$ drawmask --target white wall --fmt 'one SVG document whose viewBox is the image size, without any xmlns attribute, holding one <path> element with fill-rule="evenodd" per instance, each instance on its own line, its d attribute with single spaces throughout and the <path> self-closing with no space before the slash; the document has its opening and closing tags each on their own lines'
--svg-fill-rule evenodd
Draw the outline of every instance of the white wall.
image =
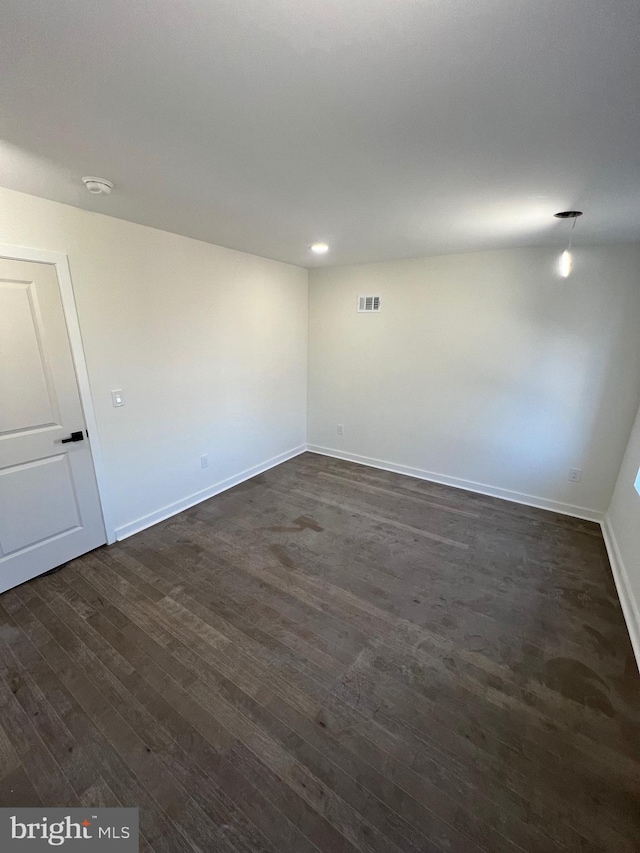
<svg viewBox="0 0 640 853">
<path fill-rule="evenodd" d="M 315 447 L 349 457 L 374 460 L 418 474 L 588 516 L 602 514 L 607 508 L 638 404 L 640 385 L 640 246 L 577 247 L 573 274 L 567 281 L 557 277 L 557 252 L 546 248 L 499 251 L 316 270 L 310 273 L 309 391 L 308 443 Z M 383 310 L 378 314 L 357 314 L 357 294 L 381 294 Z M 583 468 L 581 483 L 568 482 L 569 468 Z M 336 424 L 345 424 L 344 436 L 337 435 Z"/>
<path fill-rule="evenodd" d="M 115 525 L 123 533 L 156 518 L 164 509 L 305 443 L 306 419 L 307 278 L 306 270 L 0 188 L 0 242 L 67 253 L 69 259 L 107 478 L 107 496 Z M 112 408 L 110 390 L 122 387 L 126 405 Z M 200 454 L 210 455 L 210 468 L 201 469 Z"/>
<path fill-rule="evenodd" d="M 620 597 L 638 663 L 640 667 L 640 495 L 633 486 L 640 469 L 640 410 L 639 410 L 619 474 L 605 524 L 605 533 Z"/>
<path fill-rule="evenodd" d="M 546 249 L 510 250 L 319 270 L 310 273 L 308 441 L 314 446 L 493 491 L 587 514 L 606 510 L 638 404 L 640 385 L 640 247 L 636 246 L 578 247 L 573 277 L 561 281 L 554 272 L 557 253 Z M 307 271 L 0 188 L 0 242 L 65 252 L 69 256 L 108 482 L 108 496 L 115 526 L 126 532 L 226 480 L 304 445 L 306 412 Z M 635 529 L 624 510 L 636 500 L 619 483 L 610 518 L 633 565 L 638 554 L 627 544 Z M 381 293 L 384 309 L 378 316 L 356 314 L 357 294 Z M 112 408 L 110 389 L 123 388 L 126 406 Z M 570 466 L 585 470 L 580 484 L 566 481 Z M 202 453 L 210 454 L 210 468 L 199 467 Z M 345 424 L 344 437 L 336 434 L 336 423 Z"/>
</svg>

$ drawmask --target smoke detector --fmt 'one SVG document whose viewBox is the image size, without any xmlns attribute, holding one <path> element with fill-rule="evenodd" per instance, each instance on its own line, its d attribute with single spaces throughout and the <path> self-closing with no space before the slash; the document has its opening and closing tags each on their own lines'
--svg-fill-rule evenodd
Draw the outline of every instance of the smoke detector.
<svg viewBox="0 0 640 853">
<path fill-rule="evenodd" d="M 88 191 L 93 194 L 102 194 L 106 195 L 110 194 L 114 186 L 113 182 L 101 178 L 90 176 L 82 177 L 82 180 Z"/>
</svg>

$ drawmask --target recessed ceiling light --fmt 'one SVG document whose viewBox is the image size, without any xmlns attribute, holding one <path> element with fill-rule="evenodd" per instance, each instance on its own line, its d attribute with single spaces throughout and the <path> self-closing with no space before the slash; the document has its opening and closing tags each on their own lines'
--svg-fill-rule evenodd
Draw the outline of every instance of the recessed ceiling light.
<svg viewBox="0 0 640 853">
<path fill-rule="evenodd" d="M 113 182 L 101 178 L 90 176 L 82 177 L 82 180 L 88 191 L 93 194 L 102 194 L 109 195 L 114 186 Z"/>
<path fill-rule="evenodd" d="M 315 243 L 311 245 L 311 250 L 316 254 L 324 254 L 328 251 L 329 247 L 326 243 L 318 242 L 320 243 Z"/>
</svg>

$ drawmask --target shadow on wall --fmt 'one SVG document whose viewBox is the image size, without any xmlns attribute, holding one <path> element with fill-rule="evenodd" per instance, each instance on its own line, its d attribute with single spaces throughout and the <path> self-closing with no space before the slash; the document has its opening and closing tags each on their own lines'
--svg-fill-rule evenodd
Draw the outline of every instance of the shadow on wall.
<svg viewBox="0 0 640 853">
<path fill-rule="evenodd" d="M 469 425 L 471 434 L 462 441 L 479 436 L 478 447 L 486 447 L 486 436 L 511 469 L 532 473 L 542 489 L 549 470 L 556 477 L 559 467 L 571 459 L 577 468 L 598 466 L 598 453 L 611 431 L 617 428 L 616 407 L 620 397 L 618 369 L 624 354 L 619 318 L 624 315 L 623 294 L 617 289 L 592 288 L 591 280 L 606 280 L 602 262 L 589 270 L 589 299 L 580 300 L 575 294 L 584 286 L 584 263 L 579 250 L 574 275 L 566 281 L 558 277 L 554 287 L 510 288 L 508 277 L 488 290 L 482 287 L 482 320 L 464 329 L 467 345 L 449 352 L 459 362 L 448 366 L 460 384 L 455 394 L 464 395 L 468 392 L 482 401 Z M 616 473 L 612 468 L 598 471 L 599 478 L 606 478 L 606 488 L 612 491 Z"/>
</svg>

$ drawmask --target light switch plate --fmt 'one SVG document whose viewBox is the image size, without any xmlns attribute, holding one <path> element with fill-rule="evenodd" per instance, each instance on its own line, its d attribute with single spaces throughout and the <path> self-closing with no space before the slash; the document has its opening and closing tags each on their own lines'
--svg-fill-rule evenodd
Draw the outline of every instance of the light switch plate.
<svg viewBox="0 0 640 853">
<path fill-rule="evenodd" d="M 114 407 L 119 407 L 124 405 L 123 393 L 121 389 L 117 389 L 111 391 L 112 402 Z"/>
</svg>

